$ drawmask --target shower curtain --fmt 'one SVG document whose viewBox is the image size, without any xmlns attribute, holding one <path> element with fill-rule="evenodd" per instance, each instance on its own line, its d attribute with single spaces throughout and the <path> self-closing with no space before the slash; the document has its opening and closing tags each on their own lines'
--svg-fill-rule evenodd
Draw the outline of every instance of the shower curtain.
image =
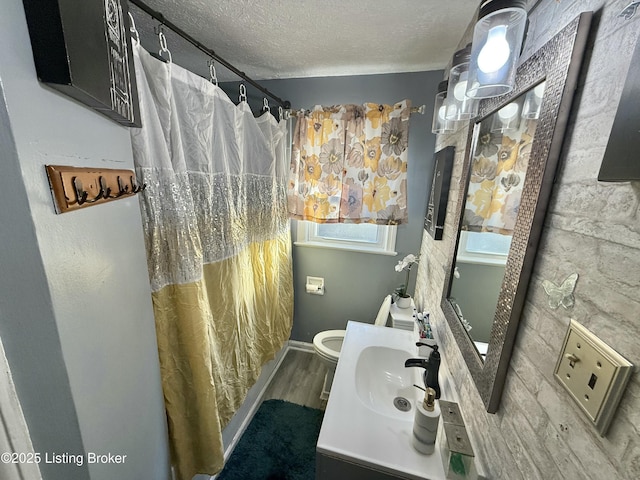
<svg viewBox="0 0 640 480">
<path fill-rule="evenodd" d="M 176 65 L 160 62 L 136 45 L 134 54 L 143 128 L 130 130 L 137 178 L 148 186 L 140 197 L 163 386 L 173 459 L 180 480 L 190 480 L 195 473 L 215 474 L 223 467 L 222 431 L 260 374 L 261 367 L 282 348 L 292 329 L 293 297 L 290 232 L 286 206 L 285 126 L 268 113 L 256 120 L 245 101 L 236 107 L 220 88 Z"/>
</svg>

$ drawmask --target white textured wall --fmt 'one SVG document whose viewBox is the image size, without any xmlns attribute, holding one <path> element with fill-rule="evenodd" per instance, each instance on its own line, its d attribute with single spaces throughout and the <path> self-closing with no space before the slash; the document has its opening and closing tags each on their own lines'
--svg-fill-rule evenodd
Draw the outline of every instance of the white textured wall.
<svg viewBox="0 0 640 480">
<path fill-rule="evenodd" d="M 420 307 L 430 310 L 447 360 L 460 393 L 464 417 L 479 450 L 477 454 L 494 479 L 640 479 L 640 387 L 637 372 L 633 376 L 606 437 L 601 438 L 553 377 L 553 370 L 570 318 L 575 318 L 635 364 L 640 366 L 640 182 L 598 183 L 597 177 L 634 47 L 640 30 L 640 13 L 630 21 L 616 17 L 629 1 L 563 0 L 543 0 L 533 13 L 524 56 L 534 51 L 582 11 L 592 10 L 596 12 L 561 157 L 557 183 L 554 188 L 499 411 L 495 415 L 487 414 L 439 307 L 443 288 L 446 253 L 454 240 L 453 213 L 457 202 L 466 128 L 438 141 L 438 146 L 455 145 L 457 149 L 444 240 L 437 242 L 425 233 L 421 249 L 424 261 L 419 265 L 416 299 Z M 575 293 L 576 305 L 571 311 L 550 309 L 541 283 L 545 278 L 559 283 L 574 271 L 580 275 Z"/>
<path fill-rule="evenodd" d="M 0 79 L 4 97 L 0 102 L 0 152 L 2 156 L 0 232 L 0 330 L 35 449 L 44 457 L 46 453 L 83 454 L 87 452 L 128 455 L 123 464 L 77 466 L 42 464 L 43 477 L 49 480 L 91 479 L 99 480 L 152 478 L 162 480 L 169 478 L 168 446 L 158 358 L 138 199 L 129 198 L 60 215 L 55 215 L 44 164 L 61 164 L 85 167 L 134 168 L 128 130 L 92 110 L 38 83 L 21 0 L 3 0 L 0 15 Z"/>
</svg>

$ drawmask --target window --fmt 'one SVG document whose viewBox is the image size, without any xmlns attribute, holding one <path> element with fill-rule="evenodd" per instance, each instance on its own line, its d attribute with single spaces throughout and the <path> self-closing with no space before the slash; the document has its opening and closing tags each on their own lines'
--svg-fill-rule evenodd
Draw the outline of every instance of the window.
<svg viewBox="0 0 640 480">
<path fill-rule="evenodd" d="M 297 221 L 297 240 L 294 245 L 338 249 L 388 255 L 396 255 L 395 244 L 397 226 L 392 226 L 369 224 L 346 224 L 342 223 L 330 224 L 321 224 L 305 221 Z"/>
<path fill-rule="evenodd" d="M 466 263 L 475 263 L 495 265 L 505 265 L 511 242 L 512 236 L 508 235 L 504 235 L 488 232 L 481 232 L 461 231 L 460 236 L 457 259 L 461 262 Z"/>
</svg>

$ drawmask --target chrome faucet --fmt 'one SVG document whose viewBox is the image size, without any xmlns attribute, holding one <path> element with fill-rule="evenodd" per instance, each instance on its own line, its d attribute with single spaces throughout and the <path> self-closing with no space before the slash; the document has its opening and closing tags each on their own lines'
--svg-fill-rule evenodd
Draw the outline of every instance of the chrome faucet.
<svg viewBox="0 0 640 480">
<path fill-rule="evenodd" d="M 416 346 L 427 346 L 433 349 L 432 351 L 427 359 L 421 358 L 410 358 L 405 361 L 405 367 L 420 367 L 425 369 L 423 376 L 423 380 L 426 388 L 433 388 L 436 393 L 435 399 L 439 399 L 441 395 L 441 392 L 438 380 L 439 369 L 441 360 L 437 345 L 432 345 L 417 341 Z"/>
</svg>

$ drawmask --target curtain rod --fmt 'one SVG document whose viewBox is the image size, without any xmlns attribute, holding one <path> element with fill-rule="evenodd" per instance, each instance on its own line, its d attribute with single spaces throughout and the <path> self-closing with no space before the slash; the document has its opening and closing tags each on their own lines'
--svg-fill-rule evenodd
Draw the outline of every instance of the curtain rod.
<svg viewBox="0 0 640 480">
<path fill-rule="evenodd" d="M 165 18 L 162 13 L 154 10 L 140 0 L 127 0 L 131 3 L 142 10 L 181 37 L 190 43 L 201 51 L 220 63 L 229 70 L 266 95 L 273 99 L 285 109 L 290 109 L 291 105 L 289 101 L 283 100 L 258 83 L 227 61 L 221 57 L 212 50 L 198 41 L 171 22 Z"/>
<path fill-rule="evenodd" d="M 419 114 L 424 115 L 426 110 L 426 105 L 422 105 L 418 107 L 411 107 L 410 110 L 410 114 L 418 113 Z M 311 113 L 311 110 L 305 110 L 297 111 L 293 110 L 288 113 L 289 116 L 296 117 L 309 113 Z"/>
</svg>

